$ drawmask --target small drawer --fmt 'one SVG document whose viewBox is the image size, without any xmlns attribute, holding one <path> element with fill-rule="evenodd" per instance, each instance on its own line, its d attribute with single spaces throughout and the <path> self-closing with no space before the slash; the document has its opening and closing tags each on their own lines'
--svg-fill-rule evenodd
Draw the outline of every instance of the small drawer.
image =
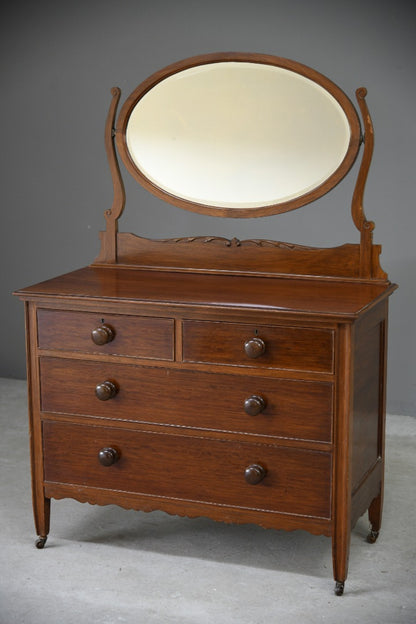
<svg viewBox="0 0 416 624">
<path fill-rule="evenodd" d="M 300 327 L 240 324 L 204 321 L 190 321 L 184 321 L 183 330 L 183 360 L 189 362 L 214 363 L 228 365 L 310 371 L 332 373 L 334 368 L 333 343 L 333 331 L 329 329 L 321 329 Z"/>
<path fill-rule="evenodd" d="M 99 427 L 45 421 L 43 425 L 45 470 L 45 482 L 86 486 L 217 505 L 326 518 L 330 517 L 331 454 L 327 453 L 247 443 L 240 443 L 187 436 L 160 434 L 113 428 Z"/>
<path fill-rule="evenodd" d="M 93 362 L 44 357 L 40 359 L 41 382 L 41 408 L 45 412 L 76 414 L 98 417 L 196 428 L 200 429 L 246 433 L 272 437 L 292 438 L 322 442 L 331 442 L 332 432 L 333 388 L 330 382 L 313 382 L 238 375 L 205 373 L 200 371 L 154 368 L 124 364 Z M 101 400 L 96 395 L 97 385 L 102 393 Z M 114 397 L 111 391 L 112 383 L 115 389 Z"/>
<path fill-rule="evenodd" d="M 40 349 L 74 351 L 128 356 L 138 358 L 173 360 L 174 356 L 174 323 L 173 319 L 107 314 L 103 312 L 79 312 L 44 309 L 39 309 L 37 313 L 38 329 L 38 345 Z"/>
</svg>

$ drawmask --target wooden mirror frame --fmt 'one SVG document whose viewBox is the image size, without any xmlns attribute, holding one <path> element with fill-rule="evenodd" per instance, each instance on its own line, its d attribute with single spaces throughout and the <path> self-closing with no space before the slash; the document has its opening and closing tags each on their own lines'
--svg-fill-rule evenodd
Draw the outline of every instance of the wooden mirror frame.
<svg viewBox="0 0 416 624">
<path fill-rule="evenodd" d="M 365 99 L 367 92 L 365 88 L 356 89 L 356 96 L 363 122 L 363 133 L 361 133 L 358 115 L 348 97 L 331 81 L 312 69 L 289 60 L 266 55 L 230 53 L 197 56 L 171 65 L 149 77 L 126 99 L 116 123 L 116 115 L 121 93 L 120 88 L 114 87 L 105 130 L 105 144 L 113 182 L 114 195 L 112 207 L 105 212 L 106 230 L 100 233 L 101 251 L 92 266 L 132 266 L 144 269 L 261 275 L 286 275 L 328 279 L 386 281 L 388 277 L 379 265 L 380 245 L 373 245 L 374 222 L 366 220 L 363 205 L 363 196 L 373 151 L 374 137 L 373 126 Z M 162 240 L 145 239 L 134 234 L 118 232 L 118 222 L 125 205 L 125 192 L 117 156 L 117 147 L 130 173 L 155 195 L 182 208 L 207 213 L 207 208 L 177 197 L 169 196 L 143 176 L 132 163 L 125 145 L 125 129 L 131 111 L 142 94 L 167 76 L 187 68 L 213 62 L 213 58 L 219 61 L 235 60 L 261 62 L 291 68 L 316 81 L 340 102 L 350 123 L 351 131 L 350 147 L 340 167 L 326 182 L 309 193 L 284 205 L 251 209 L 244 215 L 238 210 L 240 216 L 260 216 L 291 210 L 319 198 L 340 182 L 353 165 L 362 142 L 364 148 L 351 205 L 352 219 L 360 234 L 360 244 L 346 244 L 333 248 L 316 248 L 270 240 L 251 239 L 243 241 L 213 236 L 184 237 Z M 215 214 L 219 217 L 219 209 L 215 207 Z M 220 216 L 231 216 L 225 212 Z"/>
<path fill-rule="evenodd" d="M 222 53 L 193 57 L 168 66 L 152 75 L 138 86 L 126 100 L 119 114 L 115 130 L 115 137 L 118 151 L 129 173 L 147 190 L 165 201 L 187 210 L 198 213 L 221 217 L 242 218 L 266 216 L 289 211 L 316 200 L 336 186 L 352 167 L 359 150 L 361 133 L 360 123 L 356 110 L 344 92 L 331 81 L 321 74 L 299 63 L 279 57 L 258 54 Z M 279 68 L 300 76 L 317 85 L 327 92 L 340 107 L 345 116 L 349 129 L 349 143 L 345 154 L 341 162 L 326 179 L 313 185 L 312 189 L 291 199 L 259 206 L 229 208 L 204 202 L 192 201 L 180 195 L 168 192 L 151 180 L 136 164 L 129 150 L 127 139 L 128 125 L 132 114 L 143 98 L 166 80 L 181 73 L 183 83 L 188 70 L 200 67 L 227 63 L 234 64 L 241 63 Z M 240 104 L 244 106 L 244 101 Z"/>
</svg>

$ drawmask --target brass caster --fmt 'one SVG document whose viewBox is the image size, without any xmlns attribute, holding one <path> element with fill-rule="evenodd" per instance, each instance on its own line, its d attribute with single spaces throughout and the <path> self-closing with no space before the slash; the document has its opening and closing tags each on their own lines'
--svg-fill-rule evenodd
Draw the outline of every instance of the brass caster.
<svg viewBox="0 0 416 624">
<path fill-rule="evenodd" d="M 339 596 L 343 595 L 344 591 L 344 581 L 336 581 L 334 591 L 335 595 Z"/>
<path fill-rule="evenodd" d="M 371 544 L 375 543 L 379 535 L 379 531 L 375 531 L 371 529 L 367 536 L 366 541 Z"/>
<path fill-rule="evenodd" d="M 35 544 L 36 548 L 39 549 L 43 549 L 47 540 L 47 536 L 39 536 L 36 541 Z"/>
</svg>

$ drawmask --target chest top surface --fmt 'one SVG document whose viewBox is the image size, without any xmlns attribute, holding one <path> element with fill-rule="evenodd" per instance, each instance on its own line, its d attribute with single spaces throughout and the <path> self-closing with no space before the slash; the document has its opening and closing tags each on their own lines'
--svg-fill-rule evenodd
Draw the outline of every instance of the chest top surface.
<svg viewBox="0 0 416 624">
<path fill-rule="evenodd" d="M 21 290 L 18 294 L 26 299 L 60 298 L 66 301 L 92 299 L 141 303 L 154 303 L 164 306 L 180 305 L 253 310 L 268 310 L 350 318 L 354 318 L 374 304 L 391 293 L 395 286 L 379 283 L 361 283 L 320 280 L 292 279 L 273 277 L 236 276 L 177 272 L 91 267 L 87 267 Z"/>
</svg>

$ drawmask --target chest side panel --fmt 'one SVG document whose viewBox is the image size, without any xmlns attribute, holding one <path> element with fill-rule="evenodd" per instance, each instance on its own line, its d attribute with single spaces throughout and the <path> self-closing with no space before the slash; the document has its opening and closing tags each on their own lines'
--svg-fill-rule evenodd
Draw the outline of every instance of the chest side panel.
<svg viewBox="0 0 416 624">
<path fill-rule="evenodd" d="M 384 399 L 385 391 L 386 324 L 387 306 L 384 302 L 357 323 L 353 350 L 354 362 L 353 413 L 352 448 L 352 482 L 353 492 L 382 456 L 383 448 L 385 409 Z"/>
</svg>

